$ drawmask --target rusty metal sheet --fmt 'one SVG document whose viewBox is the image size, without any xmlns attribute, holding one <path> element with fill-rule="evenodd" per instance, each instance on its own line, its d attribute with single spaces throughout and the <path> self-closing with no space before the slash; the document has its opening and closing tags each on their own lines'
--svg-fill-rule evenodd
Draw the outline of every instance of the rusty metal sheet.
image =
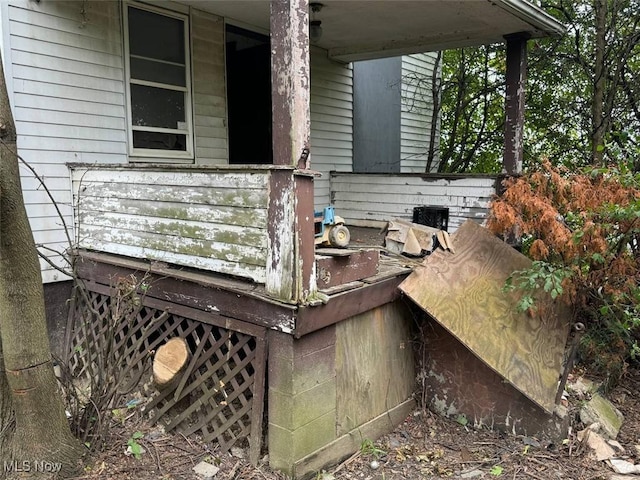
<svg viewBox="0 0 640 480">
<path fill-rule="evenodd" d="M 398 287 L 427 313 L 441 324 L 479 358 L 526 396 L 548 412 L 553 411 L 563 352 L 568 334 L 569 318 L 557 304 L 554 311 L 545 315 L 521 313 L 516 310 L 517 296 L 502 291 L 505 280 L 514 271 L 526 268 L 531 264 L 528 259 L 470 219 L 451 236 L 455 252 L 437 250 Z"/>
</svg>

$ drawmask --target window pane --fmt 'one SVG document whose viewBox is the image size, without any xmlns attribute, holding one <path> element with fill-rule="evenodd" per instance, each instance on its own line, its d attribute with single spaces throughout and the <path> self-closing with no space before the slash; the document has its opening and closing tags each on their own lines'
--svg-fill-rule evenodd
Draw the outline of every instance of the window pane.
<svg viewBox="0 0 640 480">
<path fill-rule="evenodd" d="M 131 78 L 135 79 L 180 86 L 186 86 L 186 82 L 185 67 L 176 66 L 174 65 L 136 58 L 130 58 Z"/>
<path fill-rule="evenodd" d="M 185 96 L 184 92 L 168 90 L 159 88 L 131 84 L 131 91 L 132 119 L 134 126 L 145 126 L 176 129 L 186 129 L 185 116 Z"/>
<path fill-rule="evenodd" d="M 184 23 L 182 20 L 131 7 L 128 8 L 130 54 L 182 64 L 185 65 Z"/>
<path fill-rule="evenodd" d="M 178 151 L 186 151 L 186 135 L 165 133 L 138 131 L 133 131 L 133 140 L 134 148 L 147 149 L 171 150 Z"/>
</svg>

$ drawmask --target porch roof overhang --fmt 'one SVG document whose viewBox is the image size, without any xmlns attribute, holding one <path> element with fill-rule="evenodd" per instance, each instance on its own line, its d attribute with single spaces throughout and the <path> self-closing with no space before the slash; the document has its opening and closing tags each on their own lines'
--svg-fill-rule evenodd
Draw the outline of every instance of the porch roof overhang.
<svg viewBox="0 0 640 480">
<path fill-rule="evenodd" d="M 326 50 L 330 58 L 343 62 L 387 57 L 468 46 L 503 42 L 505 37 L 518 34 L 531 38 L 564 34 L 564 26 L 535 5 L 523 0 L 397 0 L 391 1 L 373 0 L 320 0 L 324 7 L 314 18 L 322 21 L 323 36 L 313 45 Z M 228 21 L 235 22 L 267 32 L 269 28 L 270 1 L 249 0 L 219 0 L 204 2 L 200 0 L 184 0 L 189 4 L 225 17 Z"/>
</svg>

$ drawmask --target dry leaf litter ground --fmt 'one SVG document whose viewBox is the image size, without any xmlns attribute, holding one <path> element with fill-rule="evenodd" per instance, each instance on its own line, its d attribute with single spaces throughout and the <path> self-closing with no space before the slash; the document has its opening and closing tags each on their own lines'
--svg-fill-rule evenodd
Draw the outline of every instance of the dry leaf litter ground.
<svg viewBox="0 0 640 480">
<path fill-rule="evenodd" d="M 586 400 L 570 394 L 569 412 L 572 419 L 571 433 L 564 442 L 552 443 L 546 439 L 514 436 L 485 430 L 475 430 L 427 411 L 417 410 L 391 433 L 373 442 L 364 438 L 361 451 L 312 478 L 331 480 L 459 479 L 463 478 L 598 480 L 622 479 L 640 480 L 640 476 L 616 476 L 606 462 L 597 462 L 587 448 L 577 441 L 576 432 L 585 427 L 579 422 L 578 409 Z M 157 427 L 149 426 L 138 412 L 134 411 L 127 420 L 115 427 L 107 448 L 99 454 L 86 460 L 84 470 L 75 480 L 114 479 L 157 480 L 203 480 L 192 470 L 202 459 L 218 467 L 215 480 L 247 479 L 278 480 L 287 477 L 269 469 L 267 456 L 256 467 L 249 465 L 246 448 L 234 448 L 232 452 L 221 453 L 215 444 L 204 444 L 197 439 L 174 433 L 167 434 Z M 633 463 L 640 463 L 640 371 L 634 368 L 608 396 L 626 417 L 617 439 L 625 450 L 620 455 Z M 125 454 L 128 443 L 137 430 L 144 436 L 135 440 L 144 450 L 140 458 Z"/>
</svg>

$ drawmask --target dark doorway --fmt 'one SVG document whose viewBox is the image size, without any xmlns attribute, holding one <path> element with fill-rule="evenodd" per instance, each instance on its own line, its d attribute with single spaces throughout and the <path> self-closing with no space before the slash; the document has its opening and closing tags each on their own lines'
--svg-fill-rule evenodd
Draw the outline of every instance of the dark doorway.
<svg viewBox="0 0 640 480">
<path fill-rule="evenodd" d="M 273 164 L 272 137 L 270 50 L 269 37 L 234 26 L 226 25 L 226 50 L 229 156 L 229 164 Z"/>
</svg>

